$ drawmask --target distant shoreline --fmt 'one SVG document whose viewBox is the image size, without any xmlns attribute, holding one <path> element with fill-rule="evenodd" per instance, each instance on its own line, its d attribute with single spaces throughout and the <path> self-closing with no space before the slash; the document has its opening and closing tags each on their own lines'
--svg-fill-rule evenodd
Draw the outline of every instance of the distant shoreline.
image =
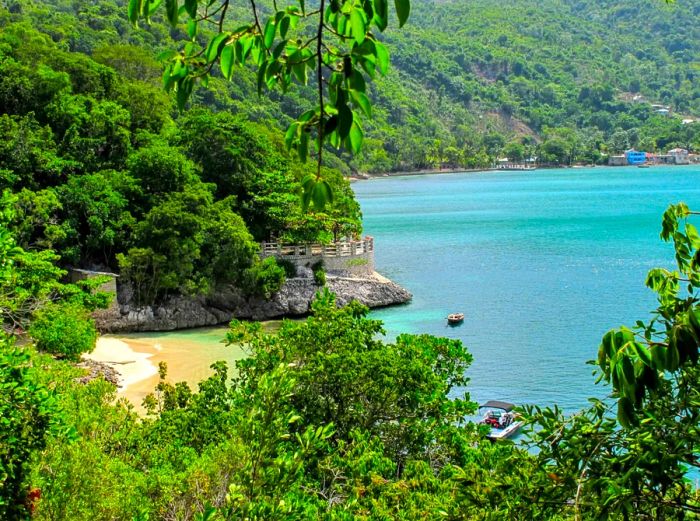
<svg viewBox="0 0 700 521">
<path fill-rule="evenodd" d="M 354 174 L 349 177 L 351 181 L 359 181 L 368 180 L 385 177 L 410 176 L 440 174 L 473 173 L 496 171 L 500 169 L 491 167 L 489 168 L 467 169 L 462 168 L 456 169 L 430 169 L 407 171 L 396 171 L 380 173 Z"/>
<path fill-rule="evenodd" d="M 370 180 L 387 177 L 428 175 L 439 174 L 475 173 L 490 172 L 496 172 L 500 171 L 505 172 L 524 171 L 526 170 L 506 169 L 501 169 L 493 167 L 488 168 L 468 169 L 428 169 L 408 171 L 397 171 L 378 173 L 353 174 L 348 177 L 351 182 Z M 537 166 L 535 170 L 564 169 L 597 168 L 637 168 L 639 165 L 592 165 L 546 165 Z M 649 167 L 700 166 L 700 164 L 691 163 L 682 165 L 668 164 L 660 165 L 649 165 Z"/>
</svg>

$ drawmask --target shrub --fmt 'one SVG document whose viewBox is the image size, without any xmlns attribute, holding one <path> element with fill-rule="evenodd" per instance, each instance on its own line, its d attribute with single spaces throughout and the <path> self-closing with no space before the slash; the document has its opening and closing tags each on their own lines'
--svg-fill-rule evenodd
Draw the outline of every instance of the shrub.
<svg viewBox="0 0 700 521">
<path fill-rule="evenodd" d="M 55 424 L 56 403 L 53 393 L 37 381 L 29 372 L 31 362 L 30 357 L 26 352 L 15 347 L 13 340 L 0 333 L 0 413 L 0 519 L 28 519 L 29 513 L 27 502 L 30 483 L 28 481 L 29 467 L 32 454 L 46 447 L 46 438 Z"/>
<path fill-rule="evenodd" d="M 281 288 L 285 281 L 285 270 L 279 265 L 274 257 L 268 257 L 263 260 L 254 264 L 252 267 L 247 269 L 244 277 L 243 288 L 246 293 L 250 295 L 258 295 L 268 299 Z"/>
<path fill-rule="evenodd" d="M 97 337 L 97 333 L 94 323 L 85 310 L 76 304 L 49 304 L 35 314 L 29 328 L 29 334 L 34 339 L 37 349 L 64 357 L 70 360 L 78 360 L 81 354 L 90 351 L 94 348 Z"/>
<path fill-rule="evenodd" d="M 325 286 L 326 282 L 326 273 L 323 267 L 323 260 L 319 260 L 319 261 L 313 264 L 311 268 L 313 272 L 316 285 L 321 286 Z"/>
<path fill-rule="evenodd" d="M 287 278 L 293 278 L 297 276 L 297 268 L 295 263 L 289 260 L 285 259 L 277 259 L 276 261 L 278 265 L 284 269 Z"/>
</svg>

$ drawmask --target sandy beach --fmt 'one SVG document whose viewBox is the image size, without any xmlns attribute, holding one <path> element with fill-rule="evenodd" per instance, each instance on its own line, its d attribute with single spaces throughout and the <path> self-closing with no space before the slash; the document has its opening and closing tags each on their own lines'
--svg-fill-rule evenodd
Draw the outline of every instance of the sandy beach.
<svg viewBox="0 0 700 521">
<path fill-rule="evenodd" d="M 240 347 L 226 346 L 220 342 L 225 332 L 225 328 L 210 328 L 185 332 L 145 333 L 139 335 L 101 336 L 98 340 L 94 351 L 83 357 L 107 364 L 120 374 L 118 395 L 126 398 L 139 408 L 144 397 L 153 391 L 159 380 L 158 369 L 159 362 L 166 362 L 168 370 L 167 381 L 174 383 L 182 381 L 186 382 L 196 391 L 198 382 L 213 374 L 210 365 L 219 360 L 227 361 L 231 369 L 236 361 L 246 355 Z"/>
<path fill-rule="evenodd" d="M 92 353 L 84 355 L 85 358 L 104 363 L 114 368 L 120 375 L 119 387 L 120 391 L 124 391 L 134 384 L 150 378 L 158 373 L 157 366 L 150 360 L 154 353 L 135 351 L 126 341 L 116 338 L 103 336 L 98 338 L 96 346 Z"/>
</svg>

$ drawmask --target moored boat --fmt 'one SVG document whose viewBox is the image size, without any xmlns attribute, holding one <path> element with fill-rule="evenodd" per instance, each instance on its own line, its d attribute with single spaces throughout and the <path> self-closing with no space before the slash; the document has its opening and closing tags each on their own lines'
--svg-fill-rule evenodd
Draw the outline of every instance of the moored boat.
<svg viewBox="0 0 700 521">
<path fill-rule="evenodd" d="M 447 320 L 449 325 L 456 325 L 462 323 L 464 319 L 464 313 L 453 313 L 448 315 Z"/>
<path fill-rule="evenodd" d="M 490 400 L 479 406 L 479 412 L 482 417 L 480 424 L 488 425 L 491 428 L 486 437 L 492 441 L 508 438 L 516 434 L 525 423 L 518 419 L 518 415 L 514 413 L 515 405 L 510 403 L 494 400 Z"/>
</svg>

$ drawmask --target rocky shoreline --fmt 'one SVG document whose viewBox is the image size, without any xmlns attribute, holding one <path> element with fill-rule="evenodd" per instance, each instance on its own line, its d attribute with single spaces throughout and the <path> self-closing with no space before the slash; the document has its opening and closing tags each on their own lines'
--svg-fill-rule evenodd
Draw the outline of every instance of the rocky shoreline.
<svg viewBox="0 0 700 521">
<path fill-rule="evenodd" d="M 85 384 L 100 377 L 104 378 L 104 380 L 118 387 L 120 386 L 121 375 L 116 369 L 107 363 L 97 361 L 89 359 L 84 359 L 76 366 L 87 371 L 84 376 L 75 379 L 78 383 Z"/>
<path fill-rule="evenodd" d="M 130 304 L 128 295 L 119 294 L 120 305 L 95 316 L 97 327 L 104 333 L 115 333 L 176 330 L 224 324 L 235 318 L 242 319 L 265 320 L 283 317 L 303 316 L 309 313 L 311 303 L 320 287 L 308 276 L 288 279 L 280 291 L 267 300 L 260 298 L 245 298 L 236 287 L 221 288 L 210 296 L 193 298 L 177 297 L 156 306 L 135 307 Z M 407 303 L 413 297 L 408 291 L 375 272 L 371 275 L 360 277 L 351 277 L 328 274 L 325 286 L 337 296 L 338 305 L 345 305 L 354 299 L 371 308 Z"/>
</svg>

